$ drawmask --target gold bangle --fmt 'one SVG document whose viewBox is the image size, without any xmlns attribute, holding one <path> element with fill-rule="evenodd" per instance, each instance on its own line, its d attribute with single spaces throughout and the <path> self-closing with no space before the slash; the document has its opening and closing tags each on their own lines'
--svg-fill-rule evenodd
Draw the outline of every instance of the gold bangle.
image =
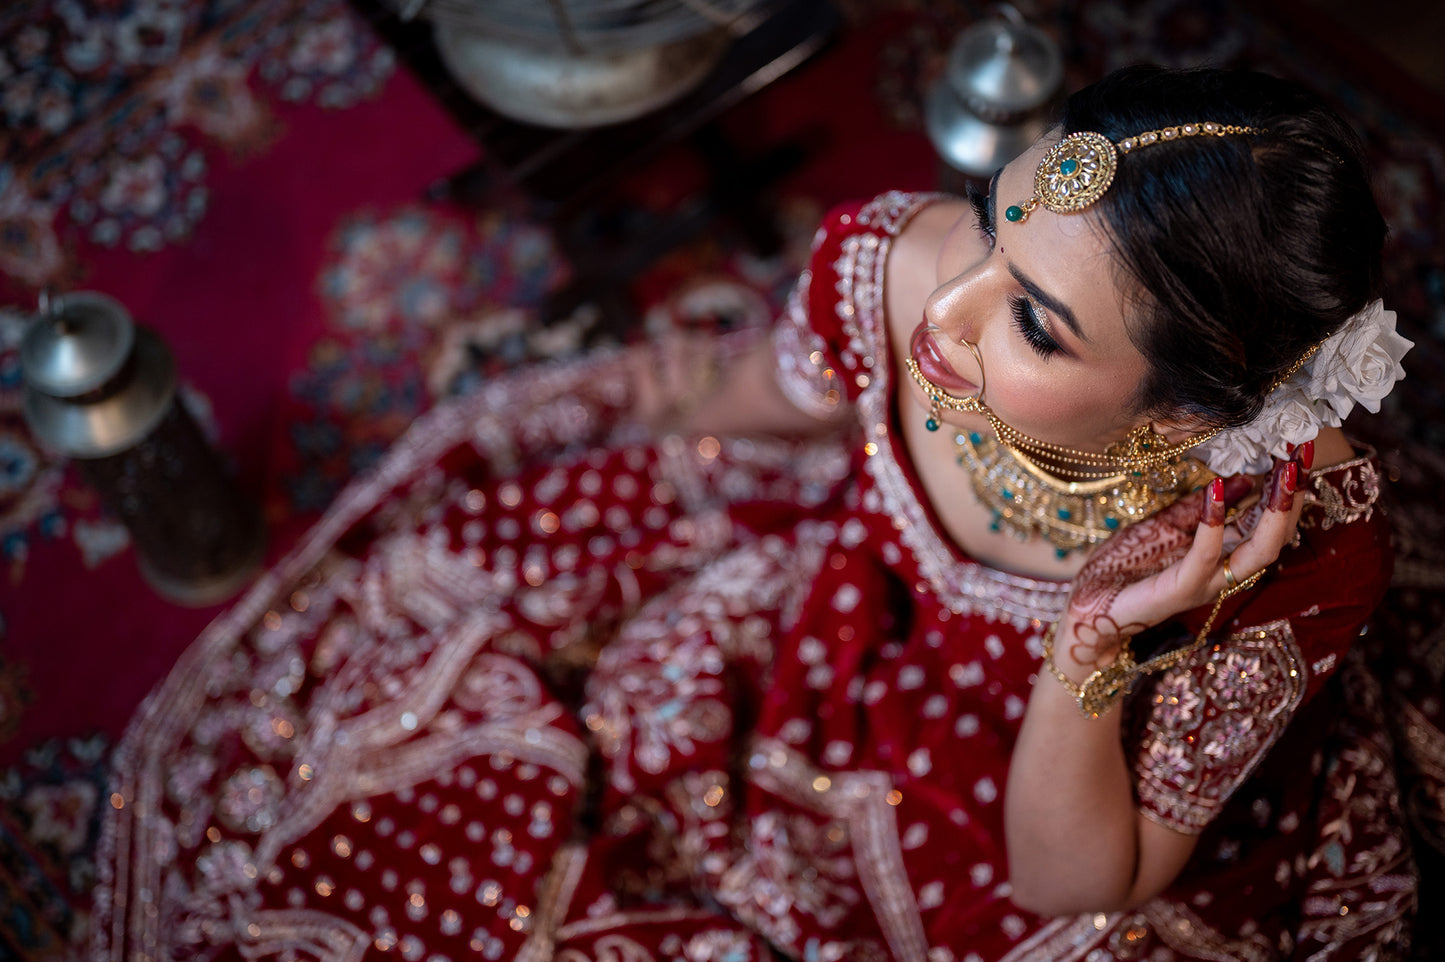
<svg viewBox="0 0 1445 962">
<path fill-rule="evenodd" d="M 1053 656 L 1053 645 L 1058 622 L 1051 624 L 1043 636 L 1043 664 L 1069 691 L 1077 701 L 1080 711 L 1085 717 L 1096 718 L 1103 714 L 1129 690 L 1138 678 L 1174 666 L 1207 643 L 1209 633 L 1224 602 L 1234 595 L 1252 587 L 1262 578 L 1266 569 L 1262 569 L 1220 593 L 1203 625 L 1190 644 L 1154 657 L 1142 663 L 1135 662 L 1127 636 L 1123 640 L 1118 655 L 1113 663 L 1095 671 L 1081 684 L 1075 683 L 1056 666 Z"/>
<path fill-rule="evenodd" d="M 1053 643 L 1058 622 L 1050 625 L 1043 639 L 1043 663 L 1060 682 L 1067 688 L 1077 701 L 1081 712 L 1086 716 L 1096 718 L 1109 709 L 1127 689 L 1138 666 L 1133 657 L 1128 638 L 1124 638 L 1117 656 L 1111 664 L 1095 671 L 1081 684 L 1076 684 L 1056 666 L 1053 657 Z"/>
</svg>

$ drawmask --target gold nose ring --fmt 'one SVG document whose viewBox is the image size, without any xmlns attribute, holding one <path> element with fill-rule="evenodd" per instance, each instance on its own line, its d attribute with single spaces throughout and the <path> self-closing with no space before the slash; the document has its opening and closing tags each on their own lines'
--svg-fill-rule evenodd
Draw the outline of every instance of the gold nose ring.
<svg viewBox="0 0 1445 962">
<path fill-rule="evenodd" d="M 980 350 L 974 343 L 962 338 L 963 345 L 967 347 L 974 357 L 978 366 L 979 372 L 979 385 L 977 393 L 975 397 L 981 403 L 983 403 L 986 386 L 986 374 Z"/>
</svg>

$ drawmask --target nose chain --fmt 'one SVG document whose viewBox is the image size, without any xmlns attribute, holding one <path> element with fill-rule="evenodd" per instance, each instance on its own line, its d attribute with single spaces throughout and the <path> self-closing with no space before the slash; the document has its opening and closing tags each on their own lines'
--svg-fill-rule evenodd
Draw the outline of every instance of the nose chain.
<svg viewBox="0 0 1445 962">
<path fill-rule="evenodd" d="M 1089 451 L 1056 444 L 1031 437 L 1007 424 L 976 396 L 959 398 L 948 394 L 928 379 L 913 358 L 905 360 L 910 374 L 929 398 L 931 406 L 927 425 L 930 430 L 939 430 L 943 410 L 981 415 L 987 418 L 999 441 L 1020 454 L 1086 480 L 1112 479 L 1136 472 L 1141 472 L 1181 457 L 1190 449 L 1214 437 L 1220 429 L 1212 429 L 1178 443 L 1170 443 L 1147 423 L 1136 428 L 1124 439 L 1102 452 Z"/>
<path fill-rule="evenodd" d="M 1101 454 L 1037 440 L 1007 425 L 978 397 L 955 398 L 932 384 L 911 357 L 905 362 L 911 375 L 930 398 L 929 430 L 939 429 L 943 409 L 986 416 L 997 438 L 987 438 L 975 432 L 956 434 L 957 462 L 968 470 L 976 497 L 993 514 L 992 527 L 1024 540 L 1039 536 L 1052 544 L 1059 557 L 1100 542 L 1126 526 L 1149 517 L 1214 476 L 1202 464 L 1184 454 L 1191 447 L 1214 435 L 1215 431 L 1171 445 L 1146 422 Z"/>
</svg>

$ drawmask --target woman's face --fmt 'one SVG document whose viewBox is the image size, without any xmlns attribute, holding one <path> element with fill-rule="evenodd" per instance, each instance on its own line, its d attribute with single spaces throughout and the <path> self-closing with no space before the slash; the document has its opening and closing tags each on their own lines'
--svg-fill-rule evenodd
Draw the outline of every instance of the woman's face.
<svg viewBox="0 0 1445 962">
<path fill-rule="evenodd" d="M 925 373 L 955 371 L 961 382 L 939 384 L 952 394 L 969 394 L 967 382 L 983 383 L 975 357 L 962 342 L 968 340 L 978 347 L 986 377 L 984 401 L 1006 423 L 1025 434 L 1054 443 L 1100 451 L 1142 421 L 1129 404 L 1146 372 L 1146 361 L 1129 339 L 1124 322 L 1126 299 L 1106 235 L 1092 213 L 1057 214 L 1039 206 L 1023 224 L 1004 219 L 1005 208 L 1032 197 L 1034 172 L 1048 142 L 1016 158 L 995 177 L 991 198 L 975 198 L 974 211 L 953 227 L 939 252 L 936 288 L 925 306 L 925 323 L 936 327 L 932 341 L 945 366 L 923 364 Z M 914 358 L 933 349 L 914 335 Z M 968 417 L 946 413 L 945 420 L 964 422 Z"/>
</svg>

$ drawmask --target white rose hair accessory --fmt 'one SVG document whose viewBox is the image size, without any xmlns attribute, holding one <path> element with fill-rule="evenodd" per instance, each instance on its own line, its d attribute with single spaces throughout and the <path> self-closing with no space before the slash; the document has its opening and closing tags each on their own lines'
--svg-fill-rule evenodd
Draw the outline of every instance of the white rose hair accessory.
<svg viewBox="0 0 1445 962">
<path fill-rule="evenodd" d="M 1288 457 L 1288 446 L 1314 439 L 1323 426 L 1339 426 L 1358 403 L 1372 413 L 1378 412 L 1382 400 L 1405 374 L 1400 360 L 1414 344 L 1396 332 L 1396 315 L 1377 299 L 1345 323 L 1337 332 L 1326 339 L 1299 369 L 1271 392 L 1258 416 L 1246 424 L 1226 429 L 1196 447 L 1192 454 L 1219 475 L 1266 472 L 1273 459 Z"/>
</svg>

